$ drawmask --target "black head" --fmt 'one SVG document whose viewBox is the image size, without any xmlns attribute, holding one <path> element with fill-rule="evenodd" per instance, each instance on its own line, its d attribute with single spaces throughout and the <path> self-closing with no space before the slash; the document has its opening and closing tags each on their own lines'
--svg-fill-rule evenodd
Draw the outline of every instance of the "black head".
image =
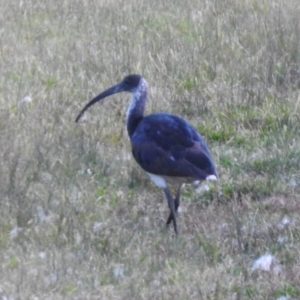
<svg viewBox="0 0 300 300">
<path fill-rule="evenodd" d="M 120 83 L 120 90 L 121 90 L 129 92 L 133 92 L 135 88 L 137 88 L 142 78 L 142 76 L 137 74 L 133 74 L 126 76 Z"/>
<path fill-rule="evenodd" d="M 115 85 L 109 88 L 97 96 L 93 99 L 83 108 L 79 114 L 76 119 L 76 122 L 80 119 L 84 112 L 91 106 L 97 102 L 107 97 L 116 93 L 123 92 L 134 92 L 139 85 L 141 80 L 142 80 L 142 76 L 137 74 L 133 74 L 125 77 L 122 81 Z"/>
</svg>

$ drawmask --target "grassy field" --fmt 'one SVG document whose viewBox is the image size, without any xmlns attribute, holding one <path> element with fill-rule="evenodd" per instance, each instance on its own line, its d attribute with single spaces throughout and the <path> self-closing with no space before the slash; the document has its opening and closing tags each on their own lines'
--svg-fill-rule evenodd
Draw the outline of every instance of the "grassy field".
<svg viewBox="0 0 300 300">
<path fill-rule="evenodd" d="M 0 6 L 0 298 L 4 300 L 29 299 L 253 299 L 300 299 L 300 35 L 300 2 L 296 0 L 235 0 L 139 1 L 135 0 L 59 1 L 2 1 Z M 88 100 L 130 73 L 140 73 L 147 79 L 150 88 L 147 113 L 162 111 L 177 114 L 188 120 L 199 130 L 209 145 L 221 179 L 203 192 L 188 186 L 184 188 L 181 212 L 178 219 L 180 235 L 176 239 L 172 230 L 165 231 L 165 222 L 169 212 L 163 193 L 151 183 L 133 160 L 124 122 L 129 95 L 119 94 L 90 109 L 79 124 L 74 122 L 79 111 Z M 273 255 L 271 263 L 255 268 L 254 262 L 264 254 Z"/>
</svg>

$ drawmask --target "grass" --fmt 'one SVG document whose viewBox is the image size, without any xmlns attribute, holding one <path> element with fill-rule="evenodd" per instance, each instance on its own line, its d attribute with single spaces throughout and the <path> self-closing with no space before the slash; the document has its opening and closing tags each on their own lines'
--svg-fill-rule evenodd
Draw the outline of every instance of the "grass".
<svg viewBox="0 0 300 300">
<path fill-rule="evenodd" d="M 299 20 L 300 5 L 297 0 L 245 1 L 232 0 L 220 1 L 99 1 L 63 1 L 59 5 L 40 1 L 1 1 L 0 19 L 0 156 L 0 296 L 4 299 L 276 299 L 283 296 L 299 299 L 300 194 L 299 89 L 300 85 Z M 85 121 L 75 124 L 75 117 L 88 100 L 129 73 L 140 73 L 148 80 L 150 91 L 147 112 L 165 111 L 180 115 L 190 121 L 201 133 L 209 145 L 220 175 L 218 184 L 201 194 L 189 187 L 184 188 L 179 224 L 180 236 L 175 240 L 173 233 L 164 231 L 168 209 L 162 193 L 152 185 L 133 160 L 124 123 L 128 94 L 116 96 L 88 110 Z M 265 253 L 272 253 L 281 264 L 280 274 L 252 269 L 253 261 Z"/>
</svg>

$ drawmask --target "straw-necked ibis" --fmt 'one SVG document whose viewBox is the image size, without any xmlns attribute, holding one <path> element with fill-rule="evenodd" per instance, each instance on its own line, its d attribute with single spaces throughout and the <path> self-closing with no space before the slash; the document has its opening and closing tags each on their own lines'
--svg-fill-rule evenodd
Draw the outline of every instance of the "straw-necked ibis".
<svg viewBox="0 0 300 300">
<path fill-rule="evenodd" d="M 202 137 L 193 126 L 183 119 L 175 115 L 164 113 L 156 113 L 144 116 L 144 110 L 147 97 L 147 81 L 140 75 L 127 75 L 122 81 L 106 90 L 87 103 L 76 118 L 76 123 L 86 110 L 95 103 L 113 94 L 121 92 L 132 92 L 132 97 L 126 115 L 126 124 L 132 148 L 132 154 L 136 161 L 158 187 L 162 188 L 166 196 L 170 212 L 167 222 L 167 227 L 173 220 L 174 230 L 178 234 L 176 216 L 177 211 L 180 204 L 180 190 L 183 183 L 195 183 L 199 181 L 210 180 L 217 180 L 217 174 L 216 169 L 208 149 Z M 172 197 L 167 184 L 174 183 L 177 185 L 177 192 L 175 198 Z"/>
</svg>

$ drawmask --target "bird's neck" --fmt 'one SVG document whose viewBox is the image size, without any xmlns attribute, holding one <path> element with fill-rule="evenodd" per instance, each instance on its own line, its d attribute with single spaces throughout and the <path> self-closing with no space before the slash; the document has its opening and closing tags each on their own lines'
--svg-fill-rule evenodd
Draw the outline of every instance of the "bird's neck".
<svg viewBox="0 0 300 300">
<path fill-rule="evenodd" d="M 128 109 L 127 108 L 126 118 L 127 132 L 128 130 L 129 137 L 131 137 L 139 123 L 143 117 L 144 115 L 144 111 L 147 98 L 147 84 L 146 82 L 143 78 L 135 91 L 133 91 L 130 103 Z"/>
</svg>

